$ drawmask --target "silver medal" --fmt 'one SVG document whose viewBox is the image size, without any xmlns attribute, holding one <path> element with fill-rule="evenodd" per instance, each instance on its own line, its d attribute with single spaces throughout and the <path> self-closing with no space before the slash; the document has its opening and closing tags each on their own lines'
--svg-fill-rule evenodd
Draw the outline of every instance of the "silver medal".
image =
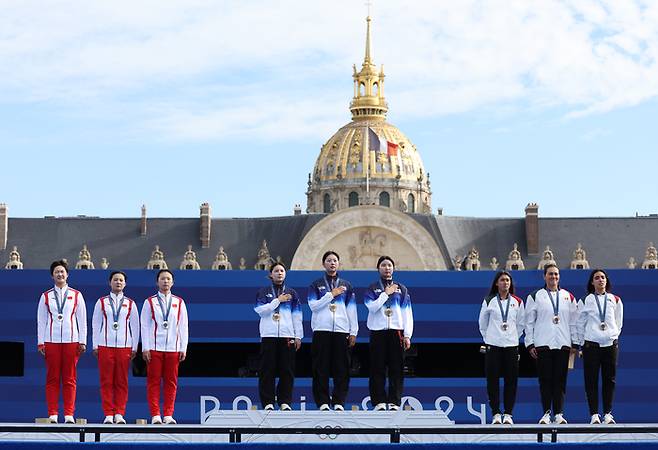
<svg viewBox="0 0 658 450">
<path fill-rule="evenodd" d="M 164 329 L 168 329 L 169 325 L 168 321 L 163 321 L 163 323 L 162 324 Z"/>
<path fill-rule="evenodd" d="M 600 329 L 603 331 L 605 331 L 607 328 L 607 326 L 605 322 L 602 322 L 600 325 Z"/>
<path fill-rule="evenodd" d="M 119 323 L 118 322 L 114 322 L 112 325 L 112 327 L 114 330 L 118 330 L 119 326 Z"/>
<path fill-rule="evenodd" d="M 503 322 L 501 326 L 502 331 L 507 331 L 509 327 L 507 322 Z"/>
</svg>

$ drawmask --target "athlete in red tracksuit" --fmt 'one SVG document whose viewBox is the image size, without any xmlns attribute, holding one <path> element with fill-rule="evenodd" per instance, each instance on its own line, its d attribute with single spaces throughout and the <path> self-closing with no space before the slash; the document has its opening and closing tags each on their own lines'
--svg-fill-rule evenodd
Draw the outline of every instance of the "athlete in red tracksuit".
<svg viewBox="0 0 658 450">
<path fill-rule="evenodd" d="M 58 260 L 51 263 L 50 270 L 55 286 L 41 295 L 38 306 L 37 321 L 38 350 L 45 358 L 47 371 L 46 378 L 46 399 L 49 417 L 51 423 L 58 423 L 58 408 L 60 384 L 61 382 L 64 407 L 65 423 L 75 423 L 74 417 L 76 393 L 76 382 L 77 376 L 76 367 L 80 354 L 86 350 L 87 328 L 85 302 L 82 293 L 72 288 L 67 285 L 68 273 L 68 266 L 65 260 Z"/>
<path fill-rule="evenodd" d="M 139 312 L 134 301 L 123 294 L 127 278 L 125 272 L 115 271 L 110 274 L 109 281 L 111 289 L 110 294 L 102 297 L 97 301 L 94 309 L 92 321 L 92 336 L 93 354 L 98 358 L 102 407 L 105 415 L 104 423 L 126 424 L 124 417 L 128 396 L 128 373 L 130 362 L 135 356 L 139 340 L 140 327 L 139 322 Z"/>
<path fill-rule="evenodd" d="M 174 284 L 173 273 L 166 269 L 161 269 L 156 276 L 159 293 L 146 299 L 141 312 L 141 323 L 142 355 L 147 364 L 147 399 L 152 419 L 151 424 L 176 424 L 173 416 L 177 384 L 179 362 L 185 361 L 188 339 L 188 320 L 186 307 L 183 299 L 171 293 L 171 288 Z M 160 391 L 162 381 L 164 398 L 163 405 L 163 418 L 161 417 L 160 400 Z"/>
</svg>

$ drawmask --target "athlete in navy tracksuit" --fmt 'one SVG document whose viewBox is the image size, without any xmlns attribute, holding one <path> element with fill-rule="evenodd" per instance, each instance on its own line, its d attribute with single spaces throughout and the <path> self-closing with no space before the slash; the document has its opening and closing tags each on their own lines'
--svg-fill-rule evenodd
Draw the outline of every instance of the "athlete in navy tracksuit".
<svg viewBox="0 0 658 450">
<path fill-rule="evenodd" d="M 323 277 L 313 282 L 308 291 L 308 303 L 312 312 L 311 325 L 313 331 L 312 352 L 313 380 L 313 393 L 317 407 L 321 410 L 329 410 L 331 405 L 337 410 L 343 411 L 349 384 L 349 374 L 350 348 L 354 346 L 358 330 L 358 321 L 355 297 L 351 284 L 338 276 L 339 258 L 337 252 L 329 251 L 324 254 L 322 259 L 326 272 Z M 329 394 L 329 376 L 333 377 L 334 384 L 331 398 Z"/>
</svg>

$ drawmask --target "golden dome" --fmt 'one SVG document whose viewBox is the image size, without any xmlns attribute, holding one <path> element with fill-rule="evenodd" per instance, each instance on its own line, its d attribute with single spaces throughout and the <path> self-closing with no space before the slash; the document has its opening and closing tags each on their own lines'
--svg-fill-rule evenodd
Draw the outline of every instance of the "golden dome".
<svg viewBox="0 0 658 450">
<path fill-rule="evenodd" d="M 431 196 L 429 176 L 425 171 L 420 155 L 416 148 L 398 128 L 386 122 L 388 106 L 384 97 L 384 76 L 383 66 L 378 72 L 371 59 L 370 42 L 370 20 L 368 16 L 365 57 L 360 72 L 354 66 L 354 96 L 349 105 L 353 120 L 341 128 L 323 145 L 315 164 L 313 173 L 309 175 L 307 195 L 307 212 L 331 212 L 350 206 L 376 204 L 394 207 L 402 211 L 428 213 L 431 209 Z"/>
</svg>

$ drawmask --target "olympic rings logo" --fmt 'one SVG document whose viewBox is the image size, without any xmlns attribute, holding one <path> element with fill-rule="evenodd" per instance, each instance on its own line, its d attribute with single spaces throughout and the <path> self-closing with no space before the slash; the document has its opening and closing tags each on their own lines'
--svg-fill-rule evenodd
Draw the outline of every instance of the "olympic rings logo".
<svg viewBox="0 0 658 450">
<path fill-rule="evenodd" d="M 336 434 L 332 434 L 320 433 L 316 435 L 322 440 L 328 439 L 333 440 L 334 440 L 339 436 Z M 319 430 L 324 430 L 339 429 L 343 428 L 339 425 L 335 426 L 327 425 L 324 426 L 320 425 L 316 425 L 315 428 Z"/>
</svg>

